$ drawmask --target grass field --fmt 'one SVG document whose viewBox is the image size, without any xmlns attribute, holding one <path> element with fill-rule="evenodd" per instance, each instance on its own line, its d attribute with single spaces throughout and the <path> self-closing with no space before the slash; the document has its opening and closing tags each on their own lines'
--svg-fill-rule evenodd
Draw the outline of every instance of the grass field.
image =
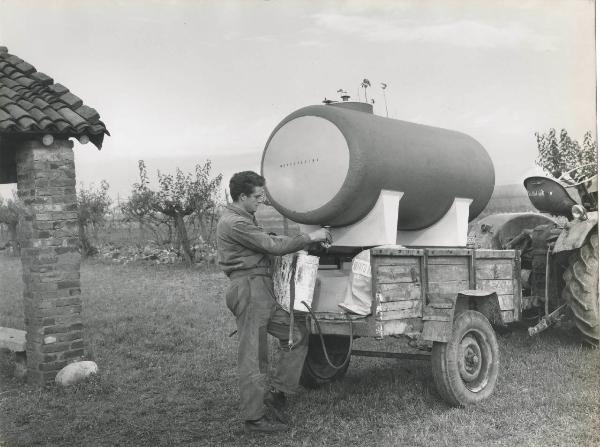
<svg viewBox="0 0 600 447">
<path fill-rule="evenodd" d="M 95 379 L 71 389 L 39 388 L 12 379 L 11 355 L 0 351 L 0 446 L 132 446 L 211 445 L 268 446 L 596 446 L 600 445 L 600 352 L 582 348 L 574 338 L 559 330 L 550 330 L 532 339 L 521 329 L 498 337 L 501 348 L 501 372 L 495 395 L 477 408 L 453 409 L 442 402 L 434 388 L 428 362 L 354 358 L 345 379 L 317 390 L 307 390 L 291 399 L 292 426 L 286 434 L 245 436 L 237 412 L 236 339 L 227 337 L 235 325 L 223 302 L 222 294 L 227 280 L 217 271 L 187 270 L 176 266 L 110 265 L 88 260 L 82 266 L 84 318 L 89 346 L 101 372 Z M 19 259 L 0 256 L 0 325 L 24 328 L 21 300 L 22 284 Z M 359 339 L 359 347 L 370 343 Z"/>
</svg>

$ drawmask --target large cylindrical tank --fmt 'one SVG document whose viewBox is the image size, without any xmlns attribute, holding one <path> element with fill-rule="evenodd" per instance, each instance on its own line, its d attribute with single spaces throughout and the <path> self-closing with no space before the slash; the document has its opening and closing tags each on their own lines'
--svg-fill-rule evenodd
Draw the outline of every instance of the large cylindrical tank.
<svg viewBox="0 0 600 447">
<path fill-rule="evenodd" d="M 344 226 L 355 223 L 368 214 L 375 204 L 382 189 L 404 192 L 398 211 L 398 230 L 414 230 L 426 228 L 444 217 L 456 197 L 473 199 L 469 218 L 473 219 L 483 210 L 490 198 L 494 187 L 494 169 L 491 159 L 481 144 L 467 135 L 454 131 L 376 116 L 371 113 L 351 108 L 351 104 L 339 103 L 334 105 L 314 105 L 297 110 L 282 120 L 270 135 L 263 152 L 261 170 L 267 181 L 266 190 L 269 200 L 280 213 L 294 221 L 305 224 Z"/>
</svg>

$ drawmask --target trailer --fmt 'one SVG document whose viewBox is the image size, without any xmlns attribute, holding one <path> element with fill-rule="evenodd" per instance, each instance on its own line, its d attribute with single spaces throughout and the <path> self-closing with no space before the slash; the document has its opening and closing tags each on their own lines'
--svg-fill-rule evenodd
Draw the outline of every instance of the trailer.
<svg viewBox="0 0 600 447">
<path fill-rule="evenodd" d="M 370 316 L 361 316 L 342 313 L 338 305 L 349 282 L 349 265 L 343 262 L 339 266 L 321 265 L 310 313 L 306 319 L 310 334 L 309 349 L 301 380 L 304 386 L 314 387 L 342 378 L 349 367 L 351 355 L 405 359 L 430 360 L 436 386 L 442 398 L 451 404 L 460 406 L 478 402 L 490 396 L 494 389 L 499 370 L 498 344 L 492 326 L 503 326 L 520 319 L 521 287 L 519 253 L 513 250 L 476 250 L 461 248 L 407 248 L 390 246 L 370 249 L 373 297 Z M 391 337 L 404 337 L 414 349 L 384 350 L 357 350 L 352 347 L 354 339 L 366 337 L 381 341 Z M 402 348 L 407 344 L 397 343 Z"/>
</svg>

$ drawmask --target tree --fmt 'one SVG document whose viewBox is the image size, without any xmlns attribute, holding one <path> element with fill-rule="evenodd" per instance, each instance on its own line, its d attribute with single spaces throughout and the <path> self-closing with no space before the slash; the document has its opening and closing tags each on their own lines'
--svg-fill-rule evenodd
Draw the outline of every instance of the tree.
<svg viewBox="0 0 600 447">
<path fill-rule="evenodd" d="M 90 228 L 97 229 L 98 226 L 103 223 L 112 201 L 108 195 L 109 184 L 103 180 L 97 189 L 92 185 L 88 188 L 80 186 L 77 196 L 79 233 L 82 247 L 82 255 L 86 256 L 94 254 L 97 250 L 90 242 L 89 235 Z"/>
<path fill-rule="evenodd" d="M 24 211 L 23 205 L 16 195 L 16 193 L 13 193 L 13 198 L 7 200 L 5 204 L 0 196 L 0 223 L 4 224 L 8 227 L 10 243 L 13 248 L 13 253 L 16 257 L 20 255 L 20 245 L 18 241 L 18 228 L 19 220 Z"/>
<path fill-rule="evenodd" d="M 189 267 L 192 263 L 193 255 L 184 218 L 193 214 L 199 217 L 201 224 L 205 217 L 210 217 L 217 206 L 217 196 L 222 178 L 221 174 L 211 179 L 211 162 L 207 161 L 204 165 L 196 165 L 194 175 L 190 173 L 185 174 L 177 167 L 175 175 L 158 173 L 159 190 L 155 191 L 150 189 L 144 161 L 140 160 L 139 164 L 140 176 L 140 183 L 135 183 L 132 195 L 135 201 L 139 201 L 139 210 L 147 215 L 153 212 L 158 212 L 169 218 L 175 229 L 185 262 Z"/>
<path fill-rule="evenodd" d="M 154 198 L 154 194 L 149 187 L 149 182 L 145 165 L 142 159 L 138 163 L 138 167 L 140 179 L 140 183 L 134 183 L 131 194 L 127 201 L 121 205 L 121 210 L 125 216 L 126 221 L 135 221 L 143 228 L 149 229 L 154 235 L 155 241 L 159 244 L 163 244 L 171 241 L 172 231 L 172 226 L 169 218 L 154 209 L 153 202 Z M 168 237 L 164 238 L 161 232 L 162 225 L 166 226 Z"/>
<path fill-rule="evenodd" d="M 545 134 L 535 133 L 538 149 L 538 156 L 536 160 L 537 164 L 554 177 L 558 178 L 565 173 L 577 167 L 581 168 L 574 172 L 571 176 L 574 180 L 587 177 L 591 177 L 597 173 L 597 142 L 593 140 L 590 130 L 584 135 L 583 146 L 569 136 L 566 130 L 562 129 L 557 139 L 556 129 L 551 129 Z"/>
</svg>

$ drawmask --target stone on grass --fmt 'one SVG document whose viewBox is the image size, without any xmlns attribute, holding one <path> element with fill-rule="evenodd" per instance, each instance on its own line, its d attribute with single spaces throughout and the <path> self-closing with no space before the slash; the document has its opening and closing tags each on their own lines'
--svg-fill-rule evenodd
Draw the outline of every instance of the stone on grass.
<svg viewBox="0 0 600 447">
<path fill-rule="evenodd" d="M 55 379 L 56 383 L 65 386 L 73 385 L 84 380 L 93 374 L 96 374 L 98 370 L 97 364 L 92 361 L 80 361 L 69 364 L 60 370 Z"/>
</svg>

